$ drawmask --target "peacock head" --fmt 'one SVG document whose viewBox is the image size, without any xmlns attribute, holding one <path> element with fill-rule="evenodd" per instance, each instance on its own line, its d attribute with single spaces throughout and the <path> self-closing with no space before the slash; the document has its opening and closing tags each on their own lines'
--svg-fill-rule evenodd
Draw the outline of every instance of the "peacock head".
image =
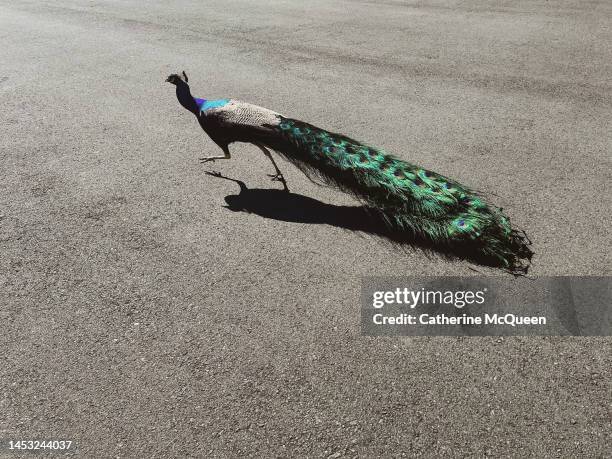
<svg viewBox="0 0 612 459">
<path fill-rule="evenodd" d="M 168 82 L 175 85 L 187 84 L 188 82 L 188 78 L 184 70 L 181 75 L 177 74 L 172 74 L 167 77 L 166 82 Z"/>
</svg>

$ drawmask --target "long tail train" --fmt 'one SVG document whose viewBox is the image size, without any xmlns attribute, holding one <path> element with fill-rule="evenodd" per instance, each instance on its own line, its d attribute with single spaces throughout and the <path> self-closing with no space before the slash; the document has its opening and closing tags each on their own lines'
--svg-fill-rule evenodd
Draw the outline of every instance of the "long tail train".
<svg viewBox="0 0 612 459">
<path fill-rule="evenodd" d="M 275 135 L 266 136 L 261 142 L 277 152 L 313 179 L 319 179 L 355 196 L 368 205 L 378 210 L 383 220 L 394 231 L 405 232 L 436 244 L 476 252 L 485 264 L 501 267 L 516 275 L 527 273 L 533 253 L 529 246 L 531 243 L 524 232 L 513 228 L 501 209 L 487 204 L 480 195 L 451 179 L 396 158 L 380 149 L 371 147 L 343 135 L 330 132 L 298 120 L 281 117 L 280 122 L 274 129 Z"/>
</svg>

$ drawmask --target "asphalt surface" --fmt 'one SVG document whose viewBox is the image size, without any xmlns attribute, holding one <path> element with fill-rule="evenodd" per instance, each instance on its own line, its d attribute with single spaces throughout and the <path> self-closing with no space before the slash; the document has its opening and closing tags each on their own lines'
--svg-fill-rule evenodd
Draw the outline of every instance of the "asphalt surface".
<svg viewBox="0 0 612 459">
<path fill-rule="evenodd" d="M 288 219 L 272 202 L 258 212 L 230 211 L 224 197 L 238 194 L 238 184 L 206 175 L 212 169 L 244 182 L 249 189 L 280 188 L 269 181 L 271 165 L 256 148 L 236 144 L 231 161 L 199 165 L 198 157 L 219 153 L 193 117 L 176 103 L 173 87 L 163 81 L 169 73 L 187 70 L 194 95 L 207 98 L 234 97 L 361 139 L 491 194 L 534 242 L 533 275 L 611 274 L 612 4 L 606 1 L 0 1 L 0 439 L 74 439 L 81 457 L 261 457 L 427 456 L 608 457 L 611 455 L 611 340 L 607 338 L 370 338 L 360 336 L 359 279 L 370 275 L 475 275 L 468 262 L 403 252 L 374 237 L 317 220 L 316 205 L 354 205 L 348 197 L 312 183 L 285 162 L 281 166 L 293 192 L 325 204 L 316 204 L 311 215 Z M 503 275 L 489 268 L 475 267 L 486 275 Z"/>
</svg>

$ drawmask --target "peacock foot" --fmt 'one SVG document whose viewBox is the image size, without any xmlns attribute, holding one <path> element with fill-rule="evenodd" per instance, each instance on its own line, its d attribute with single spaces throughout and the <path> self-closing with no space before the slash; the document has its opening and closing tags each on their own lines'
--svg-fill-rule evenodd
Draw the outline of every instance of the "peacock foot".
<svg viewBox="0 0 612 459">
<path fill-rule="evenodd" d="M 290 192 L 289 191 L 286 181 L 282 173 L 278 173 L 280 174 L 267 174 L 270 178 L 271 176 L 271 181 L 278 181 L 282 183 L 283 185 L 284 191 Z"/>
</svg>

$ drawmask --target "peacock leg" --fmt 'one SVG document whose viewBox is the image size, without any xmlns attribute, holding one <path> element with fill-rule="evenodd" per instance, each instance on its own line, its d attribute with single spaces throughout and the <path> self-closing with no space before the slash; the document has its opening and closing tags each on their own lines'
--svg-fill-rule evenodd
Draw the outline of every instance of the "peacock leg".
<svg viewBox="0 0 612 459">
<path fill-rule="evenodd" d="M 201 164 L 208 162 L 213 162 L 218 159 L 230 159 L 231 157 L 229 150 L 227 146 L 223 147 L 222 147 L 224 154 L 224 156 L 215 156 L 200 158 L 199 159 Z"/>
<path fill-rule="evenodd" d="M 276 174 L 268 174 L 272 179 L 274 181 L 280 181 L 283 185 L 284 191 L 289 192 L 288 186 L 284 177 L 271 154 L 263 145 L 257 144 L 257 145 L 270 160 L 275 168 Z"/>
</svg>

